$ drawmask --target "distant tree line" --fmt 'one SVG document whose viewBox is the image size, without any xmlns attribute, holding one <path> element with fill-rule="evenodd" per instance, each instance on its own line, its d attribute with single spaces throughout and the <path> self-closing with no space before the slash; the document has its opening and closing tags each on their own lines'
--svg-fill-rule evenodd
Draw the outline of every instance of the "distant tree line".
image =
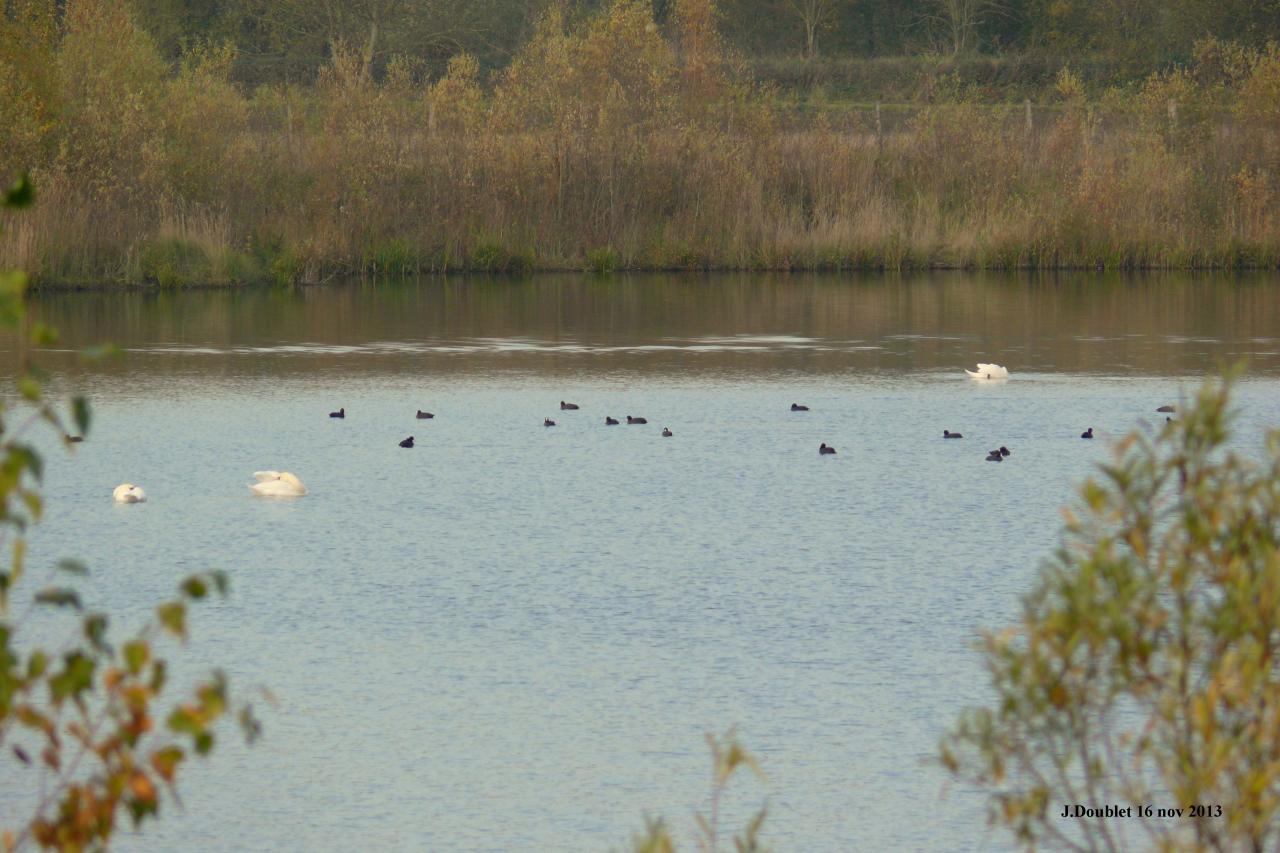
<svg viewBox="0 0 1280 853">
<path fill-rule="evenodd" d="M 1140 75 L 1163 65 L 1187 59 L 1195 42 L 1209 36 L 1257 48 L 1280 38 L 1280 0 L 719 0 L 715 10 L 720 31 L 741 55 L 800 58 L 1033 53 L 1103 57 L 1123 71 Z M 382 74 L 394 56 L 409 58 L 425 71 L 442 72 L 450 57 L 462 53 L 476 57 L 484 69 L 505 66 L 530 36 L 537 21 L 553 6 L 570 21 L 585 19 L 608 5 L 602 0 L 134 0 L 138 15 L 163 55 L 176 62 L 185 49 L 198 42 L 233 43 L 237 50 L 235 76 L 244 83 L 309 82 L 330 60 L 338 42 L 358 51 L 370 68 Z M 656 24 L 669 28 L 675 0 L 650 0 Z M 6 0 L 4 7 L 11 20 L 42 0 Z"/>
<path fill-rule="evenodd" d="M 1149 67 L 1185 58 L 1197 40 L 1209 36 L 1260 46 L 1280 36 L 1280 0 L 1012 0 L 721 0 L 722 26 L 731 40 L 743 50 L 755 53 L 841 54 L 868 57 L 930 52 L 946 54 L 1015 52 L 1097 53 L 1125 64 Z"/>
<path fill-rule="evenodd" d="M 451 18 L 415 17 L 416 0 L 359 0 L 333 5 L 287 0 L 257 7 L 261 41 L 295 64 L 281 79 L 253 83 L 239 75 L 256 54 L 231 39 L 156 36 L 161 19 L 124 0 L 12 0 L 0 25 L 0 168 L 28 168 L 44 189 L 38 202 L 0 235 L 0 262 L 26 269 L 38 283 L 208 283 L 321 281 L 334 275 L 547 269 L 783 269 L 1280 267 L 1280 45 L 1257 48 L 1218 38 L 1198 38 L 1187 61 L 1114 85 L 1097 75 L 1059 67 L 1033 105 L 960 81 L 947 67 L 1019 64 L 1003 59 L 776 60 L 776 64 L 874 71 L 897 79 L 917 65 L 935 77 L 905 104 L 808 104 L 749 76 L 720 23 L 728 10 L 708 0 L 613 0 L 601 9 L 555 6 L 537 15 L 510 57 L 500 58 L 480 2 Z M 411 53 L 410 31 L 436 52 Z M 478 39 L 476 53 L 456 52 L 466 39 Z M 845 89 L 864 99 L 870 87 Z"/>
</svg>

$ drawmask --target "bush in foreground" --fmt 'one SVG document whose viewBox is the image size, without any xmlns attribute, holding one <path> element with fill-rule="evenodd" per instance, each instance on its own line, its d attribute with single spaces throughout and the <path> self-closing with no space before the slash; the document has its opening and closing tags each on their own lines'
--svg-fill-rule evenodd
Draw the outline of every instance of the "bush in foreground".
<svg viewBox="0 0 1280 853">
<path fill-rule="evenodd" d="M 188 604 L 227 591 L 227 578 L 221 571 L 198 574 L 181 581 L 176 598 L 158 605 L 151 620 L 126 639 L 113 641 L 108 614 L 85 609 L 78 591 L 62 579 L 87 573 L 78 561 L 64 560 L 49 570 L 39 589 L 28 595 L 22 582 L 28 575 L 26 533 L 43 515 L 44 504 L 38 488 L 43 470 L 42 457 L 29 442 L 32 429 L 55 429 L 68 448 L 74 447 L 58 407 L 46 398 L 26 352 L 22 353 L 17 402 L 0 404 L 0 539 L 10 558 L 0 569 L 0 743 L 12 764 L 4 771 L 38 794 L 28 818 L 6 813 L 0 832 L 0 850 L 17 850 L 32 844 L 48 849 L 75 851 L 107 848 L 125 814 L 138 826 L 159 812 L 163 790 L 176 800 L 180 765 L 192 755 L 206 756 L 213 747 L 218 722 L 233 711 L 226 678 L 216 670 L 183 701 L 167 705 L 168 662 L 162 657 L 165 637 L 186 639 Z M 26 281 L 21 271 L 0 272 L 0 326 L 28 327 L 22 299 Z M 15 208 L 28 206 L 34 194 L 25 179 L 0 198 L 0 207 Z M 90 408 L 82 397 L 69 406 L 78 438 L 84 438 L 90 428 Z M 260 727 L 247 704 L 239 709 L 239 720 L 249 740 L 256 739 Z M 23 330 L 38 344 L 54 344 L 57 332 L 37 323 Z M 31 642 L 31 635 L 57 635 L 61 626 L 67 633 L 55 647 Z M 58 611 L 73 611 L 74 618 L 64 619 Z"/>
<path fill-rule="evenodd" d="M 1245 459 L 1227 444 L 1232 420 L 1228 383 L 1211 383 L 1152 440 L 1138 432 L 1118 443 L 1115 461 L 1082 486 L 1078 505 L 1067 511 L 1062 546 L 1025 600 L 1016 626 L 983 635 L 981 647 L 996 695 L 993 705 L 967 711 L 942 746 L 941 761 L 955 776 L 988 792 L 991 820 L 1012 832 L 1023 846 L 1105 851 L 1133 849 L 1138 838 L 1161 850 L 1274 850 L 1280 826 L 1280 431 L 1269 434 L 1261 462 Z M 1129 808 L 1125 817 L 1063 817 L 1063 808 Z"/>
</svg>

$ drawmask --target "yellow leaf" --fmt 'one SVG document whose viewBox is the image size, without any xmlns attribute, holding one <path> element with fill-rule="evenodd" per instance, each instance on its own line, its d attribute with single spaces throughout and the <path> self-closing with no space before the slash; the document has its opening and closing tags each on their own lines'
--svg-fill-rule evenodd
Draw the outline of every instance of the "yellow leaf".
<svg viewBox="0 0 1280 853">
<path fill-rule="evenodd" d="M 154 802 L 156 795 L 155 787 L 148 776 L 141 771 L 135 771 L 130 780 L 130 789 L 132 794 L 135 799 L 145 802 Z"/>
<path fill-rule="evenodd" d="M 172 784 L 178 763 L 183 760 L 184 754 L 181 748 L 174 746 L 170 746 L 156 751 L 151 758 L 151 764 L 159 776 L 167 783 Z"/>
</svg>

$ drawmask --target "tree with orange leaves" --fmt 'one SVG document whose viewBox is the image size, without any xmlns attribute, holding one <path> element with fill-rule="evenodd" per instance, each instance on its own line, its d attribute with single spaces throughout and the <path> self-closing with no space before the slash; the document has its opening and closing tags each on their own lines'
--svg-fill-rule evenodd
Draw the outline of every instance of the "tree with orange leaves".
<svg viewBox="0 0 1280 853">
<path fill-rule="evenodd" d="M 188 700 L 169 709 L 163 706 L 169 665 L 161 655 L 163 637 L 186 639 L 188 604 L 227 593 L 227 576 L 219 571 L 197 574 L 182 581 L 174 599 L 160 604 L 148 624 L 118 646 L 110 641 L 108 615 L 86 609 L 77 589 L 54 578 L 84 575 L 87 570 L 77 561 L 63 560 L 22 608 L 13 607 L 26 572 L 27 530 L 41 518 L 44 506 L 38 487 L 43 468 L 42 459 L 25 437 L 42 424 L 57 431 L 68 449 L 75 448 L 59 406 L 46 398 L 27 354 L 23 354 L 18 385 L 21 403 L 6 407 L 0 422 L 0 542 L 12 556 L 0 576 L 0 744 L 30 779 L 30 790 L 43 792 L 26 821 L 0 830 L 0 848 L 9 852 L 31 845 L 73 852 L 108 845 L 123 813 L 137 826 L 160 812 L 162 789 L 175 799 L 179 766 L 191 755 L 206 756 L 214 746 L 216 725 L 233 710 L 226 679 L 219 671 L 200 684 Z M 22 298 L 26 276 L 16 271 L 0 274 L 0 322 L 23 329 L 38 346 L 56 342 L 54 330 L 26 322 Z M 75 612 L 70 635 L 56 653 L 23 641 L 42 616 L 56 624 L 58 610 Z M 0 198 L 0 207 L 27 207 L 34 193 L 25 178 Z M 92 417 L 86 400 L 76 397 L 69 407 L 79 440 L 87 435 Z M 238 708 L 240 724 L 251 742 L 261 729 L 248 704 Z"/>
</svg>

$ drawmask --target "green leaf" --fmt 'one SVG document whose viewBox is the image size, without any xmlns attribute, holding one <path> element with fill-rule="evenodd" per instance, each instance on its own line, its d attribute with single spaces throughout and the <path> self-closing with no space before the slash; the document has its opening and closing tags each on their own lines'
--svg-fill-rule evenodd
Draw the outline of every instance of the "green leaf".
<svg viewBox="0 0 1280 853">
<path fill-rule="evenodd" d="M 32 337 L 36 345 L 43 347 L 52 346 L 57 344 L 59 338 L 57 330 L 53 327 L 41 322 L 35 322 L 32 328 Z"/>
<path fill-rule="evenodd" d="M 188 597 L 194 600 L 204 599 L 208 592 L 208 587 L 204 580 L 198 575 L 194 575 L 184 580 L 180 587 L 180 591 Z"/>
<path fill-rule="evenodd" d="M 48 656 L 41 650 L 37 649 L 31 653 L 28 660 L 27 673 L 28 679 L 34 680 L 40 678 L 44 674 L 47 669 L 48 663 Z"/>
<path fill-rule="evenodd" d="M 43 460 L 33 448 L 24 444 L 13 444 L 8 447 L 8 459 L 5 463 L 5 467 L 14 466 L 20 471 L 24 470 L 29 471 L 37 481 L 42 480 L 43 470 Z"/>
<path fill-rule="evenodd" d="M 63 559 L 58 562 L 57 566 L 58 570 L 67 573 L 80 576 L 87 576 L 89 572 L 86 566 L 80 561 L 73 559 Z"/>
<path fill-rule="evenodd" d="M 215 570 L 208 573 L 219 595 L 225 598 L 229 592 L 229 577 L 225 571 L 219 570 Z"/>
<path fill-rule="evenodd" d="M 40 383 L 31 376 L 21 376 L 18 381 L 18 390 L 23 399 L 29 402 L 35 403 L 41 399 L 42 391 Z"/>
<path fill-rule="evenodd" d="M 152 666 L 152 675 L 149 686 L 153 692 L 158 694 L 163 688 L 167 680 L 167 666 L 164 660 L 156 660 Z"/>
<path fill-rule="evenodd" d="M 83 629 L 86 638 L 95 649 L 104 650 L 108 649 L 105 639 L 106 630 L 108 625 L 108 618 L 105 614 L 93 613 L 86 616 L 83 622 Z"/>
<path fill-rule="evenodd" d="M 132 798 L 127 801 L 128 808 L 136 830 L 148 816 L 155 816 L 158 811 L 158 803 L 153 799 L 148 800 L 146 799 Z"/>
<path fill-rule="evenodd" d="M 186 610 L 185 604 L 180 601 L 164 603 L 157 608 L 157 612 L 161 625 L 171 633 L 180 638 L 185 639 L 186 635 L 186 628 L 185 624 Z"/>
<path fill-rule="evenodd" d="M 151 764 L 158 774 L 167 784 L 172 785 L 175 775 L 177 766 L 185 757 L 183 750 L 179 747 L 171 745 L 158 750 L 152 755 Z"/>
<path fill-rule="evenodd" d="M 215 671 L 214 680 L 200 687 L 197 692 L 197 696 L 204 708 L 207 719 L 215 719 L 221 716 L 226 710 L 227 686 L 225 675 L 220 671 Z"/>
<path fill-rule="evenodd" d="M 34 598 L 35 603 L 59 607 L 72 607 L 78 610 L 82 607 L 81 601 L 77 592 L 71 589 L 50 587 L 37 593 Z"/>
<path fill-rule="evenodd" d="M 195 735 L 194 744 L 196 752 L 201 755 L 207 755 L 211 750 L 214 744 L 214 736 L 212 732 L 205 730 Z"/>
<path fill-rule="evenodd" d="M 168 728 L 176 734 L 187 734 L 196 735 L 202 730 L 202 726 L 193 714 L 187 708 L 177 707 L 170 715 L 167 721 Z"/>
<path fill-rule="evenodd" d="M 3 198 L 0 202 L 0 206 L 13 209 L 23 208 L 32 205 L 35 196 L 34 187 L 28 175 L 24 174 L 5 192 Z"/>
<path fill-rule="evenodd" d="M 125 644 L 122 651 L 123 659 L 130 674 L 137 676 L 150 658 L 150 650 L 148 644 L 140 640 L 135 640 Z"/>
<path fill-rule="evenodd" d="M 91 412 L 89 404 L 86 398 L 82 396 L 75 396 L 72 401 L 72 409 L 73 421 L 75 424 L 79 435 L 82 437 L 86 436 L 89 430 L 91 419 Z"/>
<path fill-rule="evenodd" d="M 22 576 L 24 571 L 27 546 L 25 538 L 19 537 L 14 539 L 11 564 L 11 569 L 5 584 L 6 589 L 10 586 L 18 583 Z"/>
<path fill-rule="evenodd" d="M 78 651 L 65 655 L 65 668 L 48 680 L 51 698 L 55 705 L 59 704 L 68 697 L 75 697 L 92 686 L 93 675 L 96 666 L 95 661 Z"/>
</svg>

